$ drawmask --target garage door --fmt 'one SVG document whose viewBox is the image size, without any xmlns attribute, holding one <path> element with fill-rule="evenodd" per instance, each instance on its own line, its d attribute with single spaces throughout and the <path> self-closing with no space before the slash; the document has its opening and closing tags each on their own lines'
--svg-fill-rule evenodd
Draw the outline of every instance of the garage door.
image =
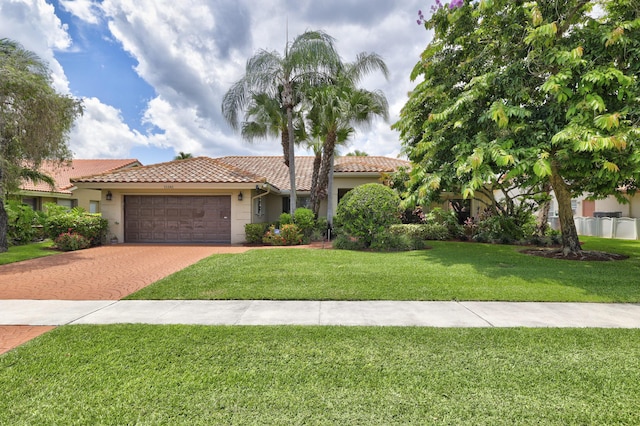
<svg viewBox="0 0 640 426">
<path fill-rule="evenodd" d="M 231 200 L 230 196 L 125 196 L 125 242 L 157 243 L 230 243 L 231 239 Z"/>
</svg>

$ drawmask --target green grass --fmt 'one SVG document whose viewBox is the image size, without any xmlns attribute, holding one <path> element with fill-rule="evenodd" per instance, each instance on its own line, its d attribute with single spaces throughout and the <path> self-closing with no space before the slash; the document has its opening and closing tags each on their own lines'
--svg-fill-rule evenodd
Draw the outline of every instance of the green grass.
<svg viewBox="0 0 640 426">
<path fill-rule="evenodd" d="M 524 247 L 454 242 L 430 242 L 431 250 L 395 253 L 378 253 L 335 250 L 303 250 L 299 249 L 253 250 L 243 254 L 215 255 L 170 276 L 128 297 L 132 299 L 266 299 L 293 300 L 481 300 L 526 301 L 617 302 L 640 302 L 640 241 L 611 240 L 583 237 L 584 249 L 614 252 L 630 256 L 628 260 L 604 262 L 581 262 L 542 258 L 519 253 Z"/>
<path fill-rule="evenodd" d="M 9 247 L 8 251 L 0 254 L 0 265 L 12 263 L 30 259 L 52 255 L 60 253 L 60 252 L 49 249 L 54 245 L 52 241 L 48 240 L 43 242 L 17 246 L 13 246 Z"/>
<path fill-rule="evenodd" d="M 0 424 L 192 424 L 339 424 L 505 424 L 640 424 L 640 330 L 548 329 L 443 329 L 421 328 L 288 327 L 229 327 L 115 325 L 107 326 L 64 326 L 0 357 Z"/>
</svg>

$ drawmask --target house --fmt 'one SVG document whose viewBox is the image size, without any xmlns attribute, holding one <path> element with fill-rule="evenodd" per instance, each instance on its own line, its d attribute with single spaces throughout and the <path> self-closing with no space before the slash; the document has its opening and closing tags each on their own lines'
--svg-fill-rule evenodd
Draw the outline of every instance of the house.
<svg viewBox="0 0 640 426">
<path fill-rule="evenodd" d="M 241 243 L 245 241 L 244 226 L 249 223 L 264 223 L 277 221 L 281 213 L 289 210 L 290 183 L 288 169 L 280 156 L 229 156 L 220 158 L 198 157 L 133 168 L 125 168 L 95 175 L 70 179 L 78 190 L 100 191 L 102 216 L 109 220 L 110 232 L 121 241 L 133 243 Z M 376 156 L 361 157 L 340 157 L 335 160 L 332 191 L 328 199 L 321 205 L 320 216 L 326 216 L 327 202 L 331 202 L 334 212 L 340 198 L 349 190 L 361 184 L 380 181 L 382 175 L 410 165 L 408 161 Z M 298 206 L 305 206 L 309 199 L 314 157 L 296 157 L 296 193 Z"/>
<path fill-rule="evenodd" d="M 62 164 L 51 161 L 46 161 L 41 165 L 40 172 L 52 178 L 56 184 L 52 187 L 44 182 L 23 181 L 17 195 L 24 204 L 30 205 L 35 210 L 41 210 L 44 204 L 50 202 L 70 208 L 79 207 L 93 213 L 100 213 L 100 206 L 101 194 L 99 190 L 87 189 L 78 189 L 70 182 L 71 178 L 98 174 L 133 167 L 141 166 L 140 161 L 133 159 L 76 159 Z"/>
</svg>

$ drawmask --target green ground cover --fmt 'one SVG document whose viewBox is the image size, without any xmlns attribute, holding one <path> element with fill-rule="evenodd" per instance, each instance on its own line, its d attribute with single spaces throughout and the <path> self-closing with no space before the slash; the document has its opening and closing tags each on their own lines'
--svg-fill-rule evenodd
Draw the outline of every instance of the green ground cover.
<svg viewBox="0 0 640 426">
<path fill-rule="evenodd" d="M 581 262 L 541 258 L 520 253 L 523 247 L 459 242 L 429 242 L 431 250 L 391 253 L 360 252 L 337 250 L 307 250 L 295 249 L 255 250 L 242 254 L 214 255 L 168 277 L 128 297 L 133 299 L 260 299 L 297 300 L 481 300 L 526 301 L 617 302 L 640 302 L 640 241 L 632 241 L 582 237 L 585 249 L 611 252 L 630 256 L 627 260 L 603 262 Z"/>
<path fill-rule="evenodd" d="M 8 251 L 0 254 L 0 265 L 12 263 L 24 260 L 52 255 L 60 253 L 59 251 L 51 250 L 53 242 L 49 240 L 37 243 L 9 247 Z"/>
<path fill-rule="evenodd" d="M 640 330 L 582 329 L 453 329 L 374 327 L 231 327 L 114 325 L 106 326 L 63 326 L 0 357 L 0 424 L 394 424 L 640 424 Z"/>
</svg>

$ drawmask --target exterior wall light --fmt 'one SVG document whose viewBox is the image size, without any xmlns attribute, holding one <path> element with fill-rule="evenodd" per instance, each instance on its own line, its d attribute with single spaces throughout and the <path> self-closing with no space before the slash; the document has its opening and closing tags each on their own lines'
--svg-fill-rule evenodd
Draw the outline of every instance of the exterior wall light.
<svg viewBox="0 0 640 426">
<path fill-rule="evenodd" d="M 111 191 L 108 191 L 105 198 L 106 198 L 107 201 L 111 201 L 113 196 L 112 195 Z"/>
<path fill-rule="evenodd" d="M 238 197 L 238 201 L 242 201 L 243 200 L 243 196 L 242 192 L 239 192 Z"/>
</svg>

